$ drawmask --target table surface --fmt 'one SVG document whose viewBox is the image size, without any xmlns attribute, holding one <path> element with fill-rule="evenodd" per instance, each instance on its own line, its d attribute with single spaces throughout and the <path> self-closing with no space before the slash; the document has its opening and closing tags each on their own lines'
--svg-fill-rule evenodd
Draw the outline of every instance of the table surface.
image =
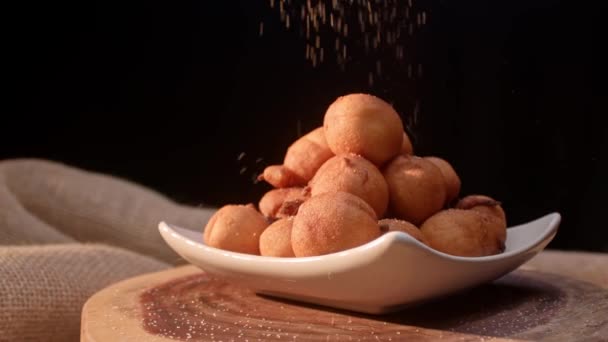
<svg viewBox="0 0 608 342">
<path fill-rule="evenodd" d="M 561 251 L 545 250 L 519 268 L 521 269 L 534 270 L 561 275 L 567 277 L 591 283 L 604 288 L 608 288 L 608 253 L 597 253 L 570 251 Z"/>
<path fill-rule="evenodd" d="M 90 298 L 83 309 L 81 332 L 81 341 L 93 342 L 142 340 L 151 341 L 176 341 L 166 334 L 151 334 L 149 329 L 144 329 L 141 300 L 142 294 L 153 287 L 162 293 L 162 285 L 170 281 L 182 281 L 181 287 L 196 292 L 196 296 L 186 294 L 176 300 L 183 312 L 201 310 L 196 314 L 208 315 L 209 326 L 217 328 L 216 333 L 195 340 L 244 340 L 242 330 L 249 325 L 239 325 L 240 319 L 257 321 L 276 334 L 267 338 L 258 330 L 260 340 L 295 338 L 317 340 L 317 336 L 307 329 L 328 332 L 327 337 L 330 341 L 332 336 L 365 340 L 399 340 L 406 338 L 425 341 L 439 339 L 449 341 L 509 341 L 520 340 L 518 336 L 531 337 L 549 341 L 558 334 L 563 338 L 580 336 L 592 341 L 608 340 L 608 254 L 546 250 L 512 273 L 512 284 L 530 284 L 536 281 L 540 284 L 549 284 L 548 291 L 558 290 L 560 297 L 530 297 L 530 303 L 524 302 L 512 306 L 506 298 L 500 310 L 488 311 L 492 316 L 479 318 L 481 314 L 449 306 L 467 306 L 469 300 L 480 302 L 492 300 L 492 290 L 485 294 L 448 301 L 441 307 L 442 311 L 474 318 L 475 322 L 465 322 L 462 329 L 444 329 L 442 324 L 431 324 L 423 319 L 409 317 L 405 322 L 399 317 L 378 319 L 300 306 L 287 303 L 281 304 L 253 295 L 221 285 L 217 287 L 208 287 L 209 280 L 201 280 L 205 275 L 195 266 L 183 266 L 126 280 L 106 288 Z M 528 318 L 538 324 L 524 334 L 503 335 L 479 334 L 485 330 L 484 324 L 495 329 L 496 318 L 522 314 L 539 316 Z M 210 305 L 221 305 L 232 300 L 234 305 L 256 305 L 260 315 L 267 309 L 262 317 L 238 316 L 215 317 L 217 306 L 210 311 Z M 379 334 L 361 338 L 357 335 L 337 335 L 336 325 L 341 319 Z M 311 322 L 307 328 L 297 324 L 296 320 L 284 320 L 287 313 L 298 318 L 304 317 Z M 188 306 L 184 300 L 204 302 L 205 306 Z M 429 308 L 419 311 L 425 315 L 435 315 Z M 280 305 L 281 310 L 287 310 L 281 315 L 275 314 Z M 189 335 L 182 335 L 181 340 L 190 340 Z M 162 300 L 157 300 L 156 305 L 166 305 Z M 512 295 L 510 290 L 499 295 Z M 387 330 L 394 335 L 387 335 Z"/>
</svg>

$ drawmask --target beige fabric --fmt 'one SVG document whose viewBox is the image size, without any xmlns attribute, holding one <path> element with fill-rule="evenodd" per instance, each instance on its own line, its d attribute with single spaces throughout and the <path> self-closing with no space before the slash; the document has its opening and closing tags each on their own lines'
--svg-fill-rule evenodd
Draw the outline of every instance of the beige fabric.
<svg viewBox="0 0 608 342">
<path fill-rule="evenodd" d="M 164 220 L 185 227 L 201 231 L 214 210 L 181 206 L 158 193 L 128 181 L 43 160 L 23 159 L 0 161 L 0 341 L 78 341 L 81 306 L 90 295 L 111 283 L 139 274 L 158 270 L 184 262 L 164 243 L 157 230 L 159 221 Z"/>
<path fill-rule="evenodd" d="M 70 244 L 29 247 L 5 247 L 0 250 L 0 341 L 77 341 L 79 336 L 80 311 L 85 301 L 98 290 L 114 282 L 142 273 L 156 271 L 166 268 L 167 264 L 123 249 L 98 245 L 88 245 Z"/>
<path fill-rule="evenodd" d="M 159 221 L 164 220 L 188 228 L 201 231 L 212 213 L 211 209 L 203 209 L 180 206 L 159 194 L 130 182 L 108 176 L 67 167 L 60 164 L 37 160 L 11 160 L 0 163 L 0 245 L 12 245 L 81 242 L 102 242 L 126 248 L 173 263 L 181 262 L 176 254 L 164 243 L 157 230 Z"/>
</svg>

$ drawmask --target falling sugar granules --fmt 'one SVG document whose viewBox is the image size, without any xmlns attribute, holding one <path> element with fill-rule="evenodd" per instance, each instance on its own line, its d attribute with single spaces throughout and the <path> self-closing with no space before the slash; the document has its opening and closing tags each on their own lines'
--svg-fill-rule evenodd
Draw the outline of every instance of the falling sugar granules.
<svg viewBox="0 0 608 342">
<path fill-rule="evenodd" d="M 409 78 L 422 75 L 422 65 L 415 62 L 411 56 L 407 56 L 407 46 L 412 37 L 426 25 L 429 20 L 427 11 L 416 9 L 412 0 L 403 1 L 391 0 L 384 1 L 376 0 L 349 0 L 345 1 L 331 0 L 312 0 L 302 1 L 280 0 L 269 0 L 270 9 L 277 12 L 285 29 L 297 30 L 305 42 L 302 55 L 315 67 L 333 60 L 343 71 L 349 62 L 369 64 L 367 76 L 370 87 L 375 81 L 385 77 L 382 72 L 387 66 L 396 64 L 407 69 Z M 260 22 L 260 35 L 263 35 L 263 22 Z"/>
</svg>

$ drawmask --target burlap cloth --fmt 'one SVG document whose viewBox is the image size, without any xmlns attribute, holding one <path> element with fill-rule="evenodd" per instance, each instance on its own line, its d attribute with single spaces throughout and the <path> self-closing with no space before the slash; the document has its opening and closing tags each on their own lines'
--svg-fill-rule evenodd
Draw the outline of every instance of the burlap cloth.
<svg viewBox="0 0 608 342">
<path fill-rule="evenodd" d="M 44 160 L 0 160 L 0 341 L 78 341 L 81 308 L 88 297 L 109 284 L 139 274 L 163 269 L 183 262 L 162 240 L 157 229 L 158 222 L 163 220 L 194 229 L 202 229 L 212 213 L 212 209 L 196 208 L 180 205 L 157 193 L 127 181 Z"/>
</svg>

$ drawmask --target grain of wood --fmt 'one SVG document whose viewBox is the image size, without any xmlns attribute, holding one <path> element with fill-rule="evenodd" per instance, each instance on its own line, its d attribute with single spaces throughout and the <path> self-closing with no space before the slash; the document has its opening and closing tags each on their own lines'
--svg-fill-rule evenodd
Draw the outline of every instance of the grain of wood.
<svg viewBox="0 0 608 342">
<path fill-rule="evenodd" d="M 258 296 L 246 289 L 211 278 L 192 265 L 150 274 L 124 281 L 99 292 L 88 301 L 83 310 L 81 340 L 91 342 L 144 340 L 149 341 L 194 341 L 221 340 L 278 341 L 291 340 L 322 341 L 331 340 L 392 341 L 407 340 L 428 341 L 435 340 L 450 341 L 581 340 L 599 341 L 608 336 L 608 290 L 583 281 L 585 276 L 608 273 L 603 266 L 608 259 L 607 255 L 568 254 L 544 252 L 548 259 L 540 259 L 522 268 L 534 268 L 534 271 L 518 270 L 499 280 L 440 300 L 387 315 L 373 316 Z M 565 277 L 568 273 L 566 265 L 579 265 L 587 259 L 598 261 L 595 272 L 572 271 L 578 279 Z M 569 262 L 557 265 L 546 260 L 560 260 L 566 256 Z M 556 268 L 556 274 L 543 273 L 551 270 Z"/>
</svg>

